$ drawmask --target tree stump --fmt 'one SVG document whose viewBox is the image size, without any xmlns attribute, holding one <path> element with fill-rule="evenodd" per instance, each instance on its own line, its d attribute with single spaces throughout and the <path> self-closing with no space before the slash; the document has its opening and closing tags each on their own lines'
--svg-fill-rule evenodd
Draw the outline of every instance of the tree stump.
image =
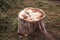
<svg viewBox="0 0 60 40">
<path fill-rule="evenodd" d="M 24 36 L 28 37 L 28 36 L 33 34 L 38 31 L 40 34 L 48 38 L 49 35 L 48 34 L 45 28 L 45 25 L 44 20 L 45 16 L 46 16 L 44 11 L 38 8 L 37 8 L 30 7 L 26 8 L 19 13 L 18 16 L 18 28 L 19 40 L 23 40 L 21 39 L 23 35 Z M 34 40 L 32 36 L 31 39 L 32 40 Z M 29 40 L 29 39 L 28 38 L 28 40 Z"/>
</svg>

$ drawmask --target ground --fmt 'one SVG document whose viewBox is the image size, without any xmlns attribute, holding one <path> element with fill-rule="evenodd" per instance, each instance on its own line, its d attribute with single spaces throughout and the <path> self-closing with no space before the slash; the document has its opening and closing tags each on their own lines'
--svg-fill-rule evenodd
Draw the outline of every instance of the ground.
<svg viewBox="0 0 60 40">
<path fill-rule="evenodd" d="M 21 2 L 17 1 L 17 4 L 19 4 L 15 7 L 11 7 L 5 10 L 1 10 L 0 8 L 0 40 L 18 40 L 16 39 L 17 37 L 16 33 L 17 35 L 18 22 L 17 23 L 18 19 L 17 20 L 18 17 L 18 13 L 22 10 L 27 7 L 35 7 L 43 9 L 45 11 L 46 15 L 45 19 L 44 19 L 46 23 L 46 27 L 47 31 L 50 35 L 52 35 L 55 40 L 60 40 L 60 1 L 55 1 L 41 0 L 35 0 L 34 2 L 34 0 L 30 2 L 28 1 L 19 1 Z M 35 39 L 36 40 L 45 40 L 42 38 L 40 38 L 40 36 L 36 36 Z M 12 4 L 12 6 L 13 6 L 13 5 Z"/>
</svg>

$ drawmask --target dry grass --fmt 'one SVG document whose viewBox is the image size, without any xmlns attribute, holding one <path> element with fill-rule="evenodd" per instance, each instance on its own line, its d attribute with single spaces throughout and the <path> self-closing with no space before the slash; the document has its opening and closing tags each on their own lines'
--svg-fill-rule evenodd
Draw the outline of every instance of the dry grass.
<svg viewBox="0 0 60 40">
<path fill-rule="evenodd" d="M 25 8 L 30 6 L 35 7 L 37 7 L 42 9 L 46 12 L 46 16 L 47 15 L 45 19 L 46 23 L 46 28 L 49 34 L 53 36 L 54 39 L 59 40 L 60 40 L 60 2 L 52 1 L 44 1 L 36 0 L 34 2 L 32 1 L 31 3 L 27 2 L 22 3 L 24 2 L 20 3 L 20 5 L 15 8 L 10 8 L 6 11 L 1 12 L 0 15 L 0 40 L 17 40 L 16 37 L 17 25 L 18 27 L 17 23 L 17 20 L 19 11 Z M 39 39 L 43 40 L 45 39 L 38 37 L 40 36 L 36 36 L 35 40 L 41 40 Z M 32 5 L 30 4 L 33 3 Z"/>
</svg>

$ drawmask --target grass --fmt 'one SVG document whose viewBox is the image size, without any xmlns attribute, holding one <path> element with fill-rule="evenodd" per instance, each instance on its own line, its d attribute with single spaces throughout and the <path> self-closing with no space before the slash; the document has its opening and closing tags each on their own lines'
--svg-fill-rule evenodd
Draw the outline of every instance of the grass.
<svg viewBox="0 0 60 40">
<path fill-rule="evenodd" d="M 18 0 L 17 4 L 18 2 L 18 6 L 14 7 L 12 7 L 4 11 L 0 11 L 0 40 L 17 40 L 16 37 L 17 37 L 16 34 L 18 25 L 17 22 L 18 15 L 19 11 L 20 11 L 25 8 L 27 7 L 31 7 L 29 6 L 34 7 L 35 7 L 43 9 L 45 11 L 46 15 L 45 22 L 46 20 L 46 28 L 49 34 L 53 36 L 55 38 L 53 39 L 60 40 L 60 2 L 54 1 L 50 1 L 42 0 L 44 1 L 40 0 L 42 1 L 38 0 L 35 0 L 33 3 L 33 1 L 29 3 L 30 2 L 26 2 L 22 1 L 23 2 L 19 1 L 21 2 L 20 4 Z M 40 37 L 36 36 L 35 40 L 41 40 L 39 39 L 44 40 L 43 38 L 41 39 Z M 13 6 L 13 5 L 12 4 L 12 6 Z"/>
</svg>

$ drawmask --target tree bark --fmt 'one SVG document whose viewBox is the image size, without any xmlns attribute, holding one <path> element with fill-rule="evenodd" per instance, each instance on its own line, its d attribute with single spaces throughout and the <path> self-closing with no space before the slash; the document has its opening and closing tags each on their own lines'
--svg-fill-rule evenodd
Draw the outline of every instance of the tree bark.
<svg viewBox="0 0 60 40">
<path fill-rule="evenodd" d="M 34 22 L 29 22 L 25 20 L 19 18 L 18 21 L 19 22 L 18 25 L 18 32 L 20 35 L 18 36 L 30 36 L 28 35 L 33 34 L 38 31 L 39 33 L 46 37 L 47 35 L 48 37 L 48 34 L 45 28 L 45 24 L 43 20 L 38 21 Z M 33 39 L 32 36 L 31 38 Z"/>
</svg>

